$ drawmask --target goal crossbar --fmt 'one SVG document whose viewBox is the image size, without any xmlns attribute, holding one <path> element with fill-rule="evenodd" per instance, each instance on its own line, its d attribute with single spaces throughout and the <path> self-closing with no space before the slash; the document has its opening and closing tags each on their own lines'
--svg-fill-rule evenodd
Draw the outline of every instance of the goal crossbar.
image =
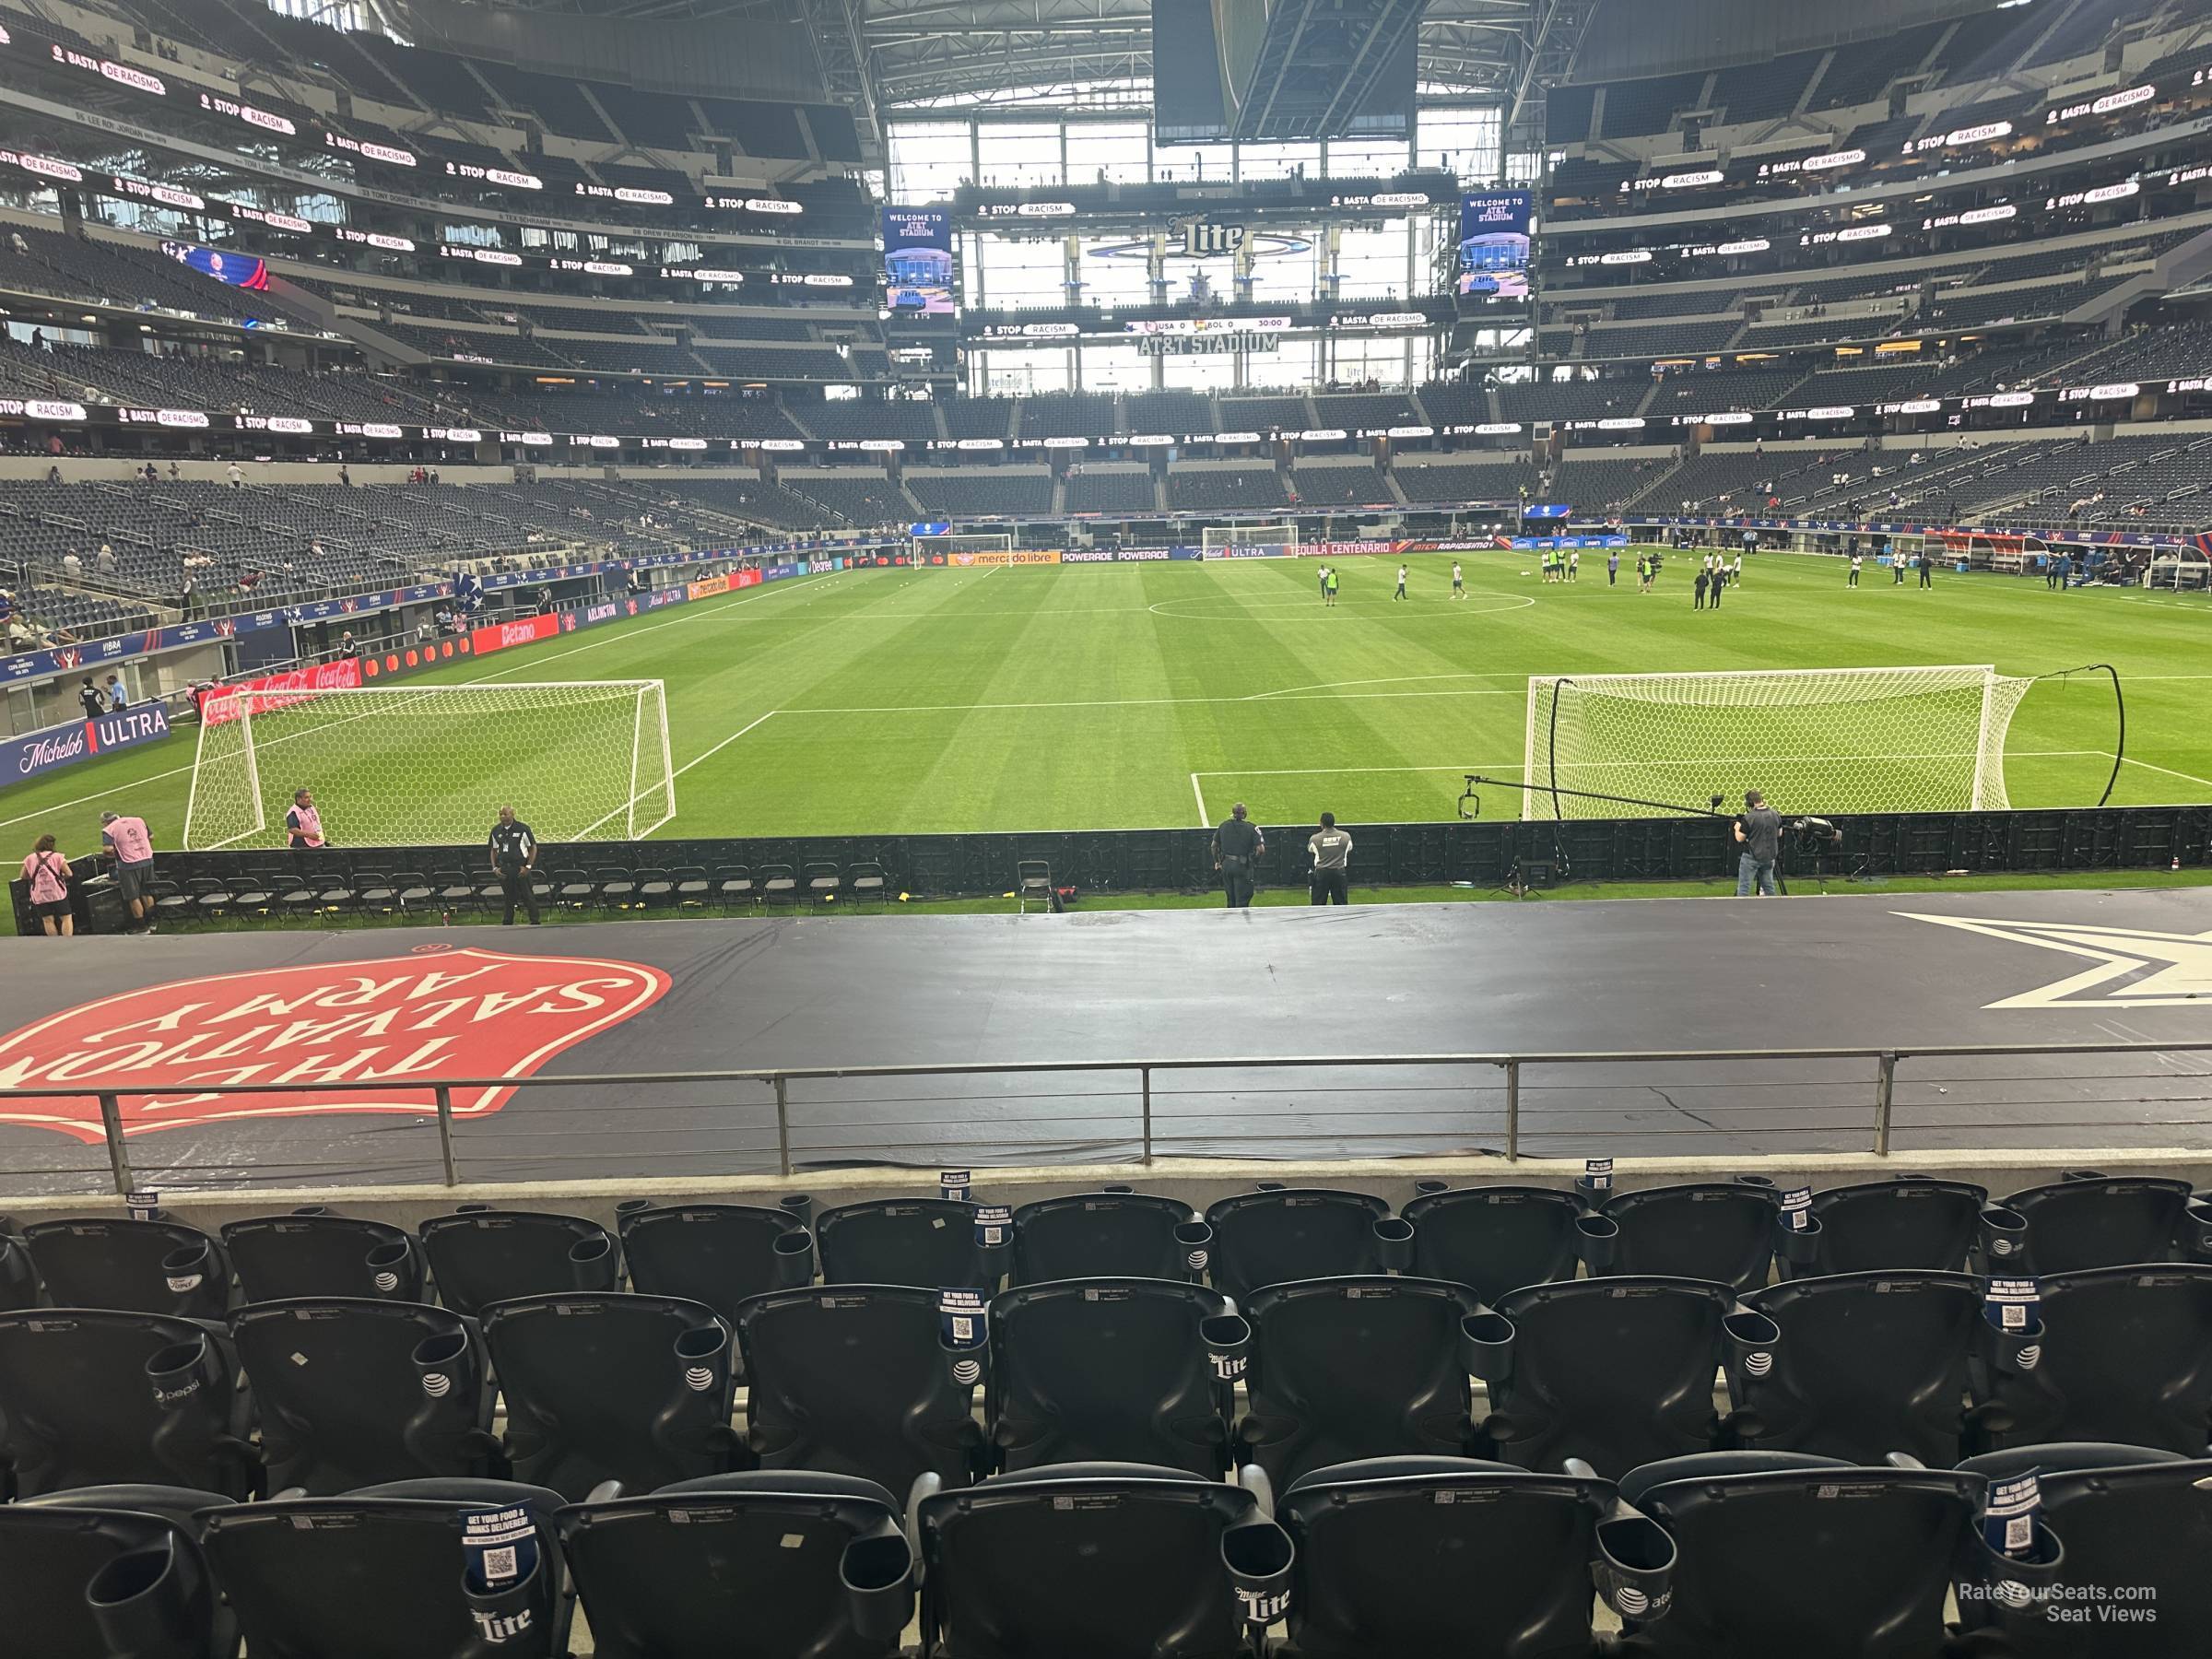
<svg viewBox="0 0 2212 1659">
<path fill-rule="evenodd" d="M 1859 812 L 2003 809 L 2006 806 L 2002 749 L 2010 719 L 2032 680 L 1999 675 L 1989 664 L 1927 666 L 1530 677 L 1525 709 L 1524 818 L 1606 818 L 1702 812 L 1714 795 L 1729 800 L 1754 787 L 1787 811 L 1827 815 Z"/>
<path fill-rule="evenodd" d="M 466 844 L 481 841 L 500 806 L 512 805 L 544 842 L 640 839 L 676 815 L 665 688 L 657 679 L 361 688 L 272 685 L 222 688 L 205 700 L 183 841 L 187 850 L 286 843 L 285 818 L 298 789 L 310 790 L 331 843 L 354 846 Z"/>
</svg>

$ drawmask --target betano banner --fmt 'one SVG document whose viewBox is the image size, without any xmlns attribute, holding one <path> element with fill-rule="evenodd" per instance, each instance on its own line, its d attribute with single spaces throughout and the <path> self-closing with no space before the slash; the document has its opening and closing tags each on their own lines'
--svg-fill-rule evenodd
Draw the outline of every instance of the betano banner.
<svg viewBox="0 0 2212 1659">
<path fill-rule="evenodd" d="M 477 628 L 471 634 L 472 653 L 478 657 L 504 649 L 552 638 L 563 630 L 564 625 L 571 630 L 574 627 L 573 613 L 559 614 L 549 613 L 490 623 Z"/>
<path fill-rule="evenodd" d="M 688 582 L 688 596 L 689 600 L 695 601 L 728 593 L 732 584 L 730 576 L 726 573 Z"/>
</svg>

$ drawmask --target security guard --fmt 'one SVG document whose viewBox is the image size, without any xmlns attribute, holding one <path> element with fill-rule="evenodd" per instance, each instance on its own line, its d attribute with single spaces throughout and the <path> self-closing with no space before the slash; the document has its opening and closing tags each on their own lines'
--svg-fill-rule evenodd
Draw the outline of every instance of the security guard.
<svg viewBox="0 0 2212 1659">
<path fill-rule="evenodd" d="M 492 866 L 500 882 L 505 903 L 502 925 L 512 925 L 518 902 L 524 907 L 531 925 L 540 925 L 541 919 L 532 880 L 537 846 L 531 826 L 517 818 L 512 806 L 502 806 L 487 840 Z"/>
<path fill-rule="evenodd" d="M 1264 835 L 1248 818 L 1246 805 L 1241 802 L 1234 804 L 1231 817 L 1218 827 L 1213 839 L 1214 863 L 1223 877 L 1228 908 L 1248 908 L 1253 896 L 1255 862 L 1265 853 Z"/>
</svg>

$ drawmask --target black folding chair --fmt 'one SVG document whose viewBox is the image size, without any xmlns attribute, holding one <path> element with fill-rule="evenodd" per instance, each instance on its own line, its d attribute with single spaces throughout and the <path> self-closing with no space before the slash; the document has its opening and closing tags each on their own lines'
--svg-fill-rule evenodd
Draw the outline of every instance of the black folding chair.
<svg viewBox="0 0 2212 1659">
<path fill-rule="evenodd" d="M 678 908 L 688 906 L 703 906 L 713 898 L 713 884 L 703 865 L 681 865 L 674 868 L 670 873 L 674 887 L 673 900 Z"/>
<path fill-rule="evenodd" d="M 771 908 L 781 905 L 795 904 L 799 889 L 798 878 L 791 865 L 780 864 L 761 865 L 760 876 L 762 895 L 765 904 Z"/>
<path fill-rule="evenodd" d="M 609 908 L 627 909 L 638 900 L 639 880 L 629 869 L 618 866 L 601 866 L 594 873 L 601 903 Z"/>
<path fill-rule="evenodd" d="M 668 869 L 646 866 L 635 872 L 635 900 L 642 907 L 648 909 L 669 907 L 676 902 L 676 883 Z"/>
<path fill-rule="evenodd" d="M 726 912 L 741 906 L 749 911 L 757 905 L 759 897 L 758 886 L 749 869 L 742 865 L 724 865 L 718 867 L 712 878 L 711 895 Z"/>
<path fill-rule="evenodd" d="M 862 861 L 852 865 L 848 873 L 848 885 L 856 901 L 866 897 L 873 897 L 880 909 L 888 909 L 888 878 L 881 864 L 875 861 Z"/>
<path fill-rule="evenodd" d="M 818 911 L 835 902 L 842 891 L 842 877 L 838 866 L 833 863 L 816 862 L 806 865 L 803 874 L 805 888 L 814 908 Z"/>
</svg>

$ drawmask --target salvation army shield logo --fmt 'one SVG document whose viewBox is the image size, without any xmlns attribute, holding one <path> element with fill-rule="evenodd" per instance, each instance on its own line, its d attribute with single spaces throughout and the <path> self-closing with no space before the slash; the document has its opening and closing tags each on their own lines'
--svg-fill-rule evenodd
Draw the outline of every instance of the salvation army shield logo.
<svg viewBox="0 0 2212 1659">
<path fill-rule="evenodd" d="M 436 1110 L 429 1084 L 441 1077 L 529 1077 L 569 1048 L 640 1013 L 668 992 L 670 975 L 643 964 L 606 959 L 516 955 L 473 947 L 436 953 L 269 969 L 172 981 L 82 1004 L 0 1036 L 0 1088 L 81 1085 L 96 1092 L 0 1105 L 0 1120 L 50 1129 L 94 1145 L 103 1140 L 97 1092 L 128 1083 L 141 1089 L 118 1100 L 127 1135 L 218 1120 L 347 1112 L 427 1114 Z M 508 1088 L 454 1091 L 455 1117 L 481 1117 L 499 1111 L 514 1091 Z M 225 1084 L 328 1082 L 329 1089 L 273 1096 L 225 1092 Z"/>
</svg>

